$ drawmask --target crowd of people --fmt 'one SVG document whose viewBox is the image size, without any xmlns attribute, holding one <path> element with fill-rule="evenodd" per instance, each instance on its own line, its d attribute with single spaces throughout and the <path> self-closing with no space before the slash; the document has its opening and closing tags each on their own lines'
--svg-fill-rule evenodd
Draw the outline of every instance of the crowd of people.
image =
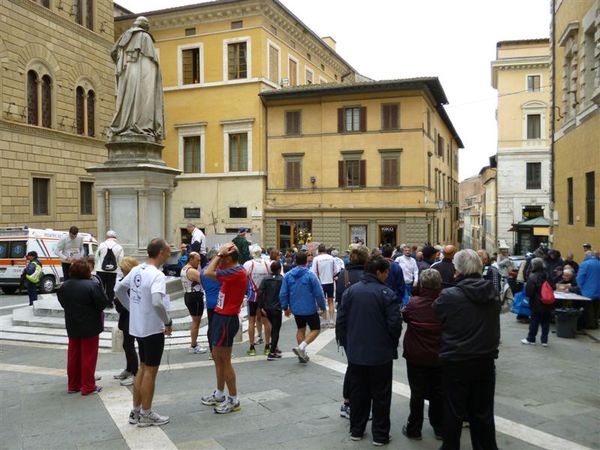
<svg viewBox="0 0 600 450">
<path fill-rule="evenodd" d="M 401 432 L 409 439 L 422 440 L 425 400 L 429 401 L 428 418 L 436 438 L 443 441 L 442 449 L 459 449 L 463 422 L 470 423 L 471 442 L 474 449 L 495 449 L 494 401 L 495 368 L 500 336 L 500 294 L 510 268 L 506 256 L 457 249 L 453 246 L 382 246 L 372 249 L 355 242 L 343 254 L 323 244 L 297 250 L 264 249 L 248 241 L 244 227 L 235 239 L 217 249 L 207 249 L 205 235 L 192 224 L 188 227 L 192 242 L 181 246 L 177 264 L 165 264 L 172 254 L 170 244 L 159 238 L 150 241 L 144 263 L 124 255 L 115 232 L 110 230 L 94 257 L 70 259 L 65 270 L 68 276 L 58 291 L 58 298 L 64 309 L 68 337 L 68 392 L 87 395 L 101 391 L 94 378 L 98 349 L 98 338 L 103 329 L 103 311 L 114 304 L 119 314 L 118 326 L 123 331 L 126 368 L 115 377 L 124 385 L 133 385 L 133 405 L 128 422 L 142 427 L 167 424 L 170 419 L 151 409 L 155 384 L 166 339 L 173 332 L 166 286 L 167 274 L 179 275 L 191 321 L 189 353 L 209 354 L 215 365 L 216 388 L 200 400 L 220 415 L 241 410 L 234 367 L 231 362 L 233 341 L 240 328 L 239 316 L 244 303 L 248 320 L 248 356 L 256 356 L 260 344 L 267 361 L 281 360 L 280 335 L 283 319 L 293 315 L 296 327 L 296 345 L 291 349 L 302 365 L 310 362 L 309 347 L 324 328 L 335 328 L 336 338 L 349 360 L 341 394 L 340 416 L 349 419 L 351 440 L 362 440 L 370 419 L 373 444 L 379 446 L 389 443 L 393 360 L 397 359 L 403 321 L 406 327 L 402 348 L 411 395 L 409 417 Z M 594 298 L 591 309 L 596 326 L 600 299 L 600 259 L 588 247 L 580 265 L 569 255 L 563 261 L 559 252 L 540 248 L 519 268 L 532 311 L 528 336 L 521 342 L 533 345 L 540 325 L 542 345 L 547 345 L 550 316 L 554 305 L 545 302 L 545 283 Z M 199 329 L 205 308 L 208 316 L 207 349 L 199 344 Z M 36 274 L 35 258 L 31 258 L 28 274 Z"/>
</svg>

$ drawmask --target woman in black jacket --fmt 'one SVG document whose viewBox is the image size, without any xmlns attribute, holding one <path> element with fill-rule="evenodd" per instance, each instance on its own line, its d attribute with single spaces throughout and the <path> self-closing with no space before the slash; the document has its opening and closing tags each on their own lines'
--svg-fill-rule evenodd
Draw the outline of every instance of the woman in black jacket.
<svg viewBox="0 0 600 450">
<path fill-rule="evenodd" d="M 99 334 L 103 331 L 102 312 L 109 302 L 101 287 L 91 279 L 91 272 L 87 263 L 83 260 L 78 260 L 71 264 L 69 271 L 70 278 L 57 291 L 58 299 L 64 310 L 66 327 L 68 338 L 67 372 L 68 378 L 68 393 L 75 393 L 80 392 L 84 395 L 100 392 L 102 388 L 96 385 L 94 376 L 96 367 L 99 343 Z"/>
<path fill-rule="evenodd" d="M 267 360 L 272 361 L 278 360 L 282 357 L 281 352 L 277 347 L 278 345 L 279 335 L 282 323 L 282 310 L 279 298 L 279 295 L 283 279 L 281 275 L 281 263 L 278 261 L 272 261 L 270 267 L 271 275 L 262 280 L 257 294 L 258 302 L 258 306 L 262 314 L 266 316 L 271 324 L 271 350 L 267 356 Z"/>
<path fill-rule="evenodd" d="M 548 305 L 541 302 L 541 292 L 543 283 L 547 280 L 547 273 L 544 266 L 544 261 L 540 258 L 534 258 L 531 262 L 531 272 L 527 280 L 525 291 L 527 296 L 532 313 L 529 328 L 529 332 L 527 338 L 522 338 L 521 343 L 529 345 L 535 345 L 538 328 L 541 324 L 541 339 L 542 346 L 547 347 L 551 315 L 554 305 Z"/>
</svg>

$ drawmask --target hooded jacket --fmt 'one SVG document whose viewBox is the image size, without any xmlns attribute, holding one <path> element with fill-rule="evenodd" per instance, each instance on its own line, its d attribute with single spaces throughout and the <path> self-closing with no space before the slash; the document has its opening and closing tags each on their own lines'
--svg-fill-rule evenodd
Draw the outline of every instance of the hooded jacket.
<svg viewBox="0 0 600 450">
<path fill-rule="evenodd" d="M 442 332 L 440 358 L 445 362 L 456 362 L 482 358 L 497 358 L 500 335 L 500 326 L 499 317 L 501 306 L 499 296 L 492 282 L 481 278 L 480 274 L 474 274 L 467 277 L 460 277 L 456 279 L 456 285 L 443 290 L 440 296 L 433 304 L 433 308 L 442 325 Z"/>
<path fill-rule="evenodd" d="M 397 349 L 402 327 L 402 323 L 396 295 L 390 288 L 376 278 L 373 274 L 365 273 L 359 282 L 354 284 L 345 290 L 339 310 L 336 325 L 336 337 L 338 341 L 346 350 L 348 361 L 358 365 L 373 366 L 385 364 L 398 357 Z"/>
<path fill-rule="evenodd" d="M 432 306 L 433 302 L 437 299 L 441 291 L 422 287 L 419 290 L 419 294 L 412 297 L 407 305 L 402 309 L 402 319 L 407 325 L 407 329 L 403 341 L 403 357 L 410 363 L 417 366 L 430 367 L 440 366 L 439 354 L 440 350 L 441 324 L 436 316 Z"/>
<path fill-rule="evenodd" d="M 584 296 L 594 299 L 600 299 L 600 260 L 592 255 L 588 255 L 580 266 L 577 276 L 577 282 Z"/>
<path fill-rule="evenodd" d="M 317 304 L 320 309 L 325 309 L 324 293 L 317 276 L 313 273 L 305 266 L 296 266 L 284 276 L 280 292 L 280 301 L 282 310 L 287 310 L 289 306 L 294 315 L 303 316 L 314 315 L 317 311 Z"/>
<path fill-rule="evenodd" d="M 262 309 L 281 312 L 281 306 L 279 297 L 283 278 L 280 274 L 272 275 L 262 280 L 257 294 L 258 306 Z"/>
</svg>

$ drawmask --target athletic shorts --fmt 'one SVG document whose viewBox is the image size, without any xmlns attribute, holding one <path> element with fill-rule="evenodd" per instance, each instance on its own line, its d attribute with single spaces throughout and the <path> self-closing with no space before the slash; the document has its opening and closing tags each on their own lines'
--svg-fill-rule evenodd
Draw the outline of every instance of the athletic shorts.
<svg viewBox="0 0 600 450">
<path fill-rule="evenodd" d="M 140 362 L 143 363 L 147 366 L 159 366 L 160 364 L 164 348 L 165 338 L 164 333 L 160 333 L 144 337 L 136 337 L 138 344 L 138 349 Z"/>
<path fill-rule="evenodd" d="M 294 316 L 297 327 L 299 329 L 305 328 L 308 325 L 311 331 L 320 330 L 320 319 L 317 313 L 313 313 L 315 314 L 305 316 L 301 315 L 296 315 Z"/>
<path fill-rule="evenodd" d="M 332 283 L 328 284 L 323 284 L 321 285 L 325 296 L 327 298 L 333 298 L 334 296 L 334 284 Z"/>
<path fill-rule="evenodd" d="M 257 314 L 258 306 L 258 302 L 248 302 L 247 305 L 247 310 L 248 316 L 253 317 L 255 317 Z"/>
<path fill-rule="evenodd" d="M 187 308 L 191 316 L 202 316 L 204 309 L 204 292 L 191 292 L 184 294 L 184 301 Z"/>
<path fill-rule="evenodd" d="M 213 315 L 211 323 L 211 331 L 210 342 L 213 347 L 232 347 L 233 345 L 234 338 L 238 331 L 240 324 L 238 315 L 222 315 L 215 312 Z"/>
</svg>

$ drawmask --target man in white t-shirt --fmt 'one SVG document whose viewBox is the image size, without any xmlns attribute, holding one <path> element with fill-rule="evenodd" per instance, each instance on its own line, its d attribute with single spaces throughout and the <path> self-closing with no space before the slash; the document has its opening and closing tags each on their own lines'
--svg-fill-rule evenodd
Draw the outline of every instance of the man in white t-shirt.
<svg viewBox="0 0 600 450">
<path fill-rule="evenodd" d="M 334 317 L 335 313 L 334 298 L 334 279 L 338 273 L 337 266 L 334 258 L 329 253 L 328 255 L 326 247 L 323 243 L 318 246 L 318 255 L 313 260 L 311 270 L 318 278 L 327 301 L 329 312 L 329 321 L 327 326 L 332 328 L 335 326 Z M 323 321 L 327 324 L 327 309 L 323 311 Z"/>
<path fill-rule="evenodd" d="M 410 298 L 412 288 L 417 286 L 419 272 L 416 260 L 411 255 L 412 248 L 408 245 L 402 246 L 403 254 L 394 260 L 400 265 L 403 273 L 405 285 L 405 292 L 403 300 L 403 304 L 407 304 Z"/>
<path fill-rule="evenodd" d="M 167 310 L 169 300 L 166 291 L 166 277 L 158 268 L 170 257 L 171 249 L 165 240 L 158 238 L 152 240 L 147 248 L 148 258 L 146 262 L 133 268 L 129 274 L 117 284 L 115 293 L 120 302 L 130 313 L 129 334 L 135 337 L 138 343 L 140 366 L 135 377 L 133 396 L 133 409 L 130 413 L 129 424 L 136 424 L 140 427 L 162 425 L 169 422 L 169 417 L 160 415 L 151 410 L 156 378 L 164 348 L 165 335 L 170 336 L 172 331 L 172 322 Z"/>
<path fill-rule="evenodd" d="M 190 247 L 190 252 L 193 251 L 199 253 L 201 257 L 201 267 L 205 266 L 207 262 L 206 253 L 207 255 L 206 242 L 206 238 L 204 233 L 198 228 L 193 224 L 187 224 L 187 232 L 191 234 Z"/>
<path fill-rule="evenodd" d="M 61 260 L 61 264 L 63 273 L 63 280 L 65 281 L 69 279 L 69 270 L 72 262 L 73 262 L 84 257 L 83 241 L 83 237 L 79 235 L 79 229 L 75 226 L 71 226 L 67 235 L 61 237 L 56 246 L 55 251 Z"/>
<path fill-rule="evenodd" d="M 265 333 L 265 347 L 264 352 L 267 356 L 270 351 L 270 324 L 267 319 L 262 317 L 261 313 L 258 309 L 258 301 L 257 294 L 262 280 L 268 277 L 270 273 L 269 263 L 262 259 L 261 255 L 262 251 L 261 247 L 256 244 L 252 244 L 249 248 L 250 256 L 254 259 L 244 262 L 243 267 L 247 272 L 249 286 L 247 300 L 248 324 L 248 333 L 250 345 L 247 356 L 256 356 L 255 344 L 260 344 L 262 326 L 264 323 Z M 255 324 L 258 331 L 258 338 L 255 342 Z"/>
<path fill-rule="evenodd" d="M 117 234 L 113 229 L 106 232 L 106 240 L 98 246 L 95 256 L 95 271 L 102 282 L 105 292 L 111 304 L 114 302 L 114 287 L 116 283 L 118 269 L 124 256 L 124 252 L 122 247 L 117 241 Z"/>
</svg>

